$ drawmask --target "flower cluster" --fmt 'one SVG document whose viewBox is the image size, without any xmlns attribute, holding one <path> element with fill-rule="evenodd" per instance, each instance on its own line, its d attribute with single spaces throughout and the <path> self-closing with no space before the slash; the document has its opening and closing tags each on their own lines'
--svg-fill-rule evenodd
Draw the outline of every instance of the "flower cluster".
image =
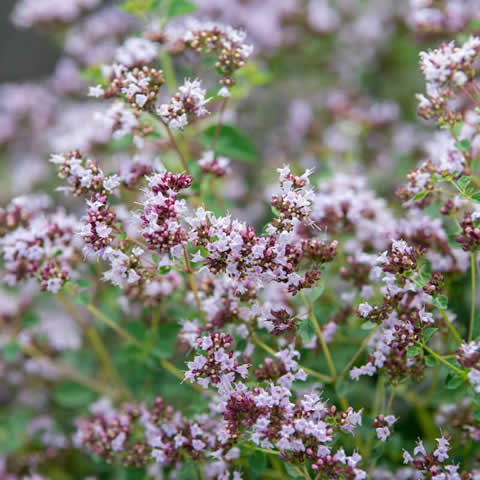
<svg viewBox="0 0 480 480">
<path fill-rule="evenodd" d="M 116 97 L 123 95 L 128 103 L 136 108 L 148 110 L 152 108 L 155 104 L 158 92 L 164 81 L 163 72 L 152 67 L 144 66 L 128 68 L 122 64 L 114 64 L 111 68 L 110 79 L 109 77 L 110 84 L 107 89 L 99 85 L 95 87 L 90 87 L 90 96 L 106 98 Z"/>
<path fill-rule="evenodd" d="M 2 159 L 0 222 L 0 252 L 3 283 L 0 287 L 0 377 L 6 388 L 0 399 L 0 479 L 116 478 L 232 480 L 287 477 L 314 480 L 480 480 L 480 341 L 478 337 L 478 252 L 480 245 L 480 90 L 477 71 L 480 63 L 479 11 L 476 0 L 412 0 L 408 3 L 380 0 L 194 0 L 188 1 L 124 0 L 117 6 L 97 0 L 17 0 L 12 18 L 19 27 L 41 27 L 39 34 L 53 35 L 60 55 L 53 71 L 40 80 L 0 85 L 0 152 Z M 415 81 L 424 74 L 427 93 L 415 96 Z M 419 116 L 437 123 L 414 120 L 417 99 Z"/>
<path fill-rule="evenodd" d="M 468 473 L 460 471 L 460 466 L 453 464 L 444 464 L 449 458 L 449 451 L 450 447 L 448 438 L 444 437 L 436 438 L 436 447 L 432 454 L 428 454 L 421 440 L 419 440 L 413 452 L 413 456 L 404 449 L 403 457 L 405 464 L 410 464 L 416 472 L 430 475 L 434 480 L 436 478 L 449 480 L 462 479 L 475 479 L 479 472 Z"/>
<path fill-rule="evenodd" d="M 140 217 L 142 222 L 142 235 L 151 249 L 163 254 L 172 253 L 177 257 L 182 255 L 182 245 L 186 244 L 187 236 L 186 231 L 180 222 L 181 217 L 185 210 L 185 201 L 178 199 L 178 193 L 191 185 L 192 179 L 191 175 L 182 174 L 178 175 L 167 172 L 154 175 L 148 179 L 149 188 L 146 198 L 143 203 L 143 212 Z"/>
<path fill-rule="evenodd" d="M 420 53 L 420 68 L 425 77 L 428 98 L 422 95 L 418 95 L 419 104 L 418 111 L 421 116 L 428 119 L 435 118 L 440 123 L 454 124 L 460 117 L 448 105 L 448 101 L 454 97 L 459 89 L 466 91 L 475 74 L 475 63 L 480 52 L 480 38 L 471 36 L 462 46 L 457 46 L 454 42 L 443 43 L 439 48 Z"/>
<path fill-rule="evenodd" d="M 227 87 L 233 86 L 234 82 L 233 75 L 235 71 L 245 65 L 246 60 L 252 54 L 253 48 L 251 45 L 245 43 L 246 34 L 229 26 L 221 25 L 209 22 L 204 23 L 200 22 L 191 22 L 186 33 L 185 32 L 182 39 L 186 47 L 190 48 L 199 53 L 212 52 L 216 55 L 216 66 L 219 72 L 222 76 L 220 82 Z"/>
<path fill-rule="evenodd" d="M 4 276 L 4 281 L 13 286 L 25 279 L 38 277 L 43 290 L 47 290 L 55 293 L 59 291 L 69 277 L 75 257 L 78 256 L 81 243 L 76 239 L 75 234 L 79 227 L 78 221 L 72 216 L 67 215 L 64 211 L 60 210 L 53 213 L 41 212 L 28 220 L 24 225 L 20 224 L 3 236 L 0 241 L 6 272 Z"/>
<path fill-rule="evenodd" d="M 179 87 L 179 91 L 173 96 L 168 104 L 163 104 L 158 108 L 157 113 L 168 126 L 173 129 L 181 129 L 190 123 L 193 119 L 203 117 L 209 113 L 205 106 L 210 100 L 205 98 L 206 91 L 201 86 L 201 82 L 197 79 L 192 80 L 185 80 L 184 84 Z"/>
</svg>

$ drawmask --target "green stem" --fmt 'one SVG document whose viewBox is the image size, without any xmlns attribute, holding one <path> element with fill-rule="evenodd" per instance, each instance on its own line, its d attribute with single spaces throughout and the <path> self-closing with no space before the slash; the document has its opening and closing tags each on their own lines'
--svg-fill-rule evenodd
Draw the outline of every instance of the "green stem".
<svg viewBox="0 0 480 480">
<path fill-rule="evenodd" d="M 392 385 L 392 387 L 387 405 L 386 409 L 386 413 L 388 416 L 391 412 L 392 406 L 396 391 L 396 385 Z"/>
<path fill-rule="evenodd" d="M 470 322 L 468 338 L 469 343 L 473 337 L 475 317 L 476 297 L 476 261 L 475 254 L 473 251 L 470 256 L 471 260 L 471 303 Z"/>
<path fill-rule="evenodd" d="M 461 344 L 462 343 L 462 339 L 453 325 L 448 318 L 447 314 L 444 310 L 439 308 L 439 310 L 447 326 L 457 342 Z"/>
<path fill-rule="evenodd" d="M 306 373 L 317 378 L 325 383 L 332 383 L 333 379 L 316 371 L 304 366 L 300 365 L 298 366 L 303 369 Z M 268 353 L 273 356 L 275 356 L 277 352 L 259 339 L 257 335 L 253 334 L 252 337 L 253 342 L 259 346 Z"/>
<path fill-rule="evenodd" d="M 444 309 L 437 307 L 436 307 L 440 312 L 447 326 L 451 333 L 459 344 L 463 342 L 461 337 L 453 325 L 448 318 L 448 317 Z M 412 280 L 419 288 L 423 289 L 423 287 L 415 278 L 411 277 L 410 280 Z M 421 274 L 418 270 L 417 272 L 422 282 L 426 283 Z"/>
<path fill-rule="evenodd" d="M 87 304 L 87 310 L 91 312 L 95 317 L 107 325 L 114 330 L 122 337 L 126 340 L 142 348 L 143 346 L 137 339 L 132 336 L 124 329 L 105 315 L 104 313 L 99 310 L 92 304 Z"/>
<path fill-rule="evenodd" d="M 170 128 L 167 124 L 163 122 L 163 126 L 164 125 L 171 144 L 178 155 L 183 167 L 186 172 L 188 172 L 188 166 L 186 158 L 184 154 L 176 140 Z"/>
<path fill-rule="evenodd" d="M 126 391 L 126 388 L 119 374 L 116 369 L 109 353 L 101 337 L 97 331 L 92 325 L 88 325 L 85 329 L 86 336 L 92 348 L 96 354 L 105 372 L 110 378 L 114 382 L 124 390 Z M 65 310 L 75 320 L 79 326 L 83 326 L 84 321 L 79 313 L 71 303 L 62 295 L 59 294 L 55 297 Z"/>
<path fill-rule="evenodd" d="M 442 363 L 463 377 L 465 377 L 465 372 L 462 370 L 453 365 L 444 359 L 443 357 L 432 350 L 425 344 L 423 343 L 417 342 L 418 345 L 422 347 L 428 352 L 435 358 Z"/>
<path fill-rule="evenodd" d="M 361 344 L 359 348 L 353 356 L 352 358 L 342 371 L 339 377 L 339 378 L 343 378 L 348 372 L 352 366 L 367 347 L 369 341 L 375 332 L 378 326 L 377 326 L 367 335 L 369 336 L 365 337 Z"/>
<path fill-rule="evenodd" d="M 337 375 L 335 367 L 327 345 L 324 338 L 323 334 L 317 320 L 312 307 L 309 303 L 304 294 L 303 291 L 300 291 L 300 295 L 304 304 L 306 307 L 318 338 L 325 357 L 329 368 L 330 373 L 332 378 L 336 378 Z"/>
<path fill-rule="evenodd" d="M 53 370 L 58 371 L 61 376 L 77 383 L 97 393 L 114 398 L 122 396 L 121 392 L 114 389 L 102 382 L 86 376 L 66 365 L 56 365 L 51 359 L 44 355 L 34 347 L 25 345 L 21 347 L 23 353 L 37 359 L 41 359 L 45 362 L 50 365 Z"/>
<path fill-rule="evenodd" d="M 171 58 L 168 52 L 164 51 L 161 55 L 160 60 L 161 58 L 161 64 L 167 86 L 171 95 L 175 94 L 177 87 L 177 83 L 175 71 L 172 63 Z"/>
<path fill-rule="evenodd" d="M 206 323 L 206 319 L 202 306 L 199 295 L 198 290 L 191 266 L 188 253 L 185 245 L 183 249 L 184 253 L 184 257 L 186 266 L 187 277 L 194 296 L 195 301 L 200 317 L 204 325 Z"/>
<path fill-rule="evenodd" d="M 95 317 L 103 322 L 118 333 L 121 337 L 137 346 L 142 349 L 145 347 L 140 342 L 132 336 L 125 330 L 117 324 L 110 319 L 93 305 L 89 304 L 87 308 Z M 165 359 L 160 360 L 160 365 L 166 370 L 177 378 L 183 381 L 184 379 L 184 375 L 182 371 L 178 369 L 169 361 Z M 192 388 L 202 393 L 209 394 L 208 391 L 196 384 L 189 384 Z"/>
<path fill-rule="evenodd" d="M 311 480 L 311 478 L 305 465 L 303 465 L 303 468 L 304 476 L 307 480 Z"/>
</svg>

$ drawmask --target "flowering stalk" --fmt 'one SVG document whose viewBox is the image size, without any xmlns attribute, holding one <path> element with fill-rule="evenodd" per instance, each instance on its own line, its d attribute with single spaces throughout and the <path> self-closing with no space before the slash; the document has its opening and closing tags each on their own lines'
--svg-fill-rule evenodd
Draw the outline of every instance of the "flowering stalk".
<svg viewBox="0 0 480 480">
<path fill-rule="evenodd" d="M 471 272 L 471 295 L 472 297 L 471 302 L 470 321 L 468 333 L 468 341 L 471 342 L 474 332 L 475 322 L 476 292 L 476 257 L 475 253 L 470 253 L 471 266 L 470 264 Z"/>
</svg>

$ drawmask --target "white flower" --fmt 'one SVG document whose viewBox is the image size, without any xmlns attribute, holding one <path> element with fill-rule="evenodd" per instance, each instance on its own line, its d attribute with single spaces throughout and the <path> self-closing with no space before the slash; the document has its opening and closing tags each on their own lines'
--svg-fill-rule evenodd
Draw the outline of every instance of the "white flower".
<svg viewBox="0 0 480 480">
<path fill-rule="evenodd" d="M 102 86 L 100 85 L 99 85 L 92 87 L 90 85 L 89 89 L 88 96 L 99 98 L 99 97 L 103 97 L 104 93 L 104 90 Z"/>
<path fill-rule="evenodd" d="M 368 316 L 373 309 L 373 308 L 370 304 L 365 302 L 365 303 L 360 304 L 358 308 L 359 314 L 364 318 L 368 317 Z"/>
</svg>

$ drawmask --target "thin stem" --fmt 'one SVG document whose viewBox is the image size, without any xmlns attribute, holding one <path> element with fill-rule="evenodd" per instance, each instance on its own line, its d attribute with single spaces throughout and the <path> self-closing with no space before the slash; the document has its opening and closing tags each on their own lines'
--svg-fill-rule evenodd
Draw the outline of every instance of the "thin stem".
<svg viewBox="0 0 480 480">
<path fill-rule="evenodd" d="M 387 405 L 386 409 L 386 413 L 388 416 L 391 412 L 392 407 L 394 398 L 395 397 L 396 389 L 397 386 L 396 385 L 392 385 L 392 387 Z"/>
<path fill-rule="evenodd" d="M 87 308 L 94 316 L 100 320 L 105 323 L 117 332 L 121 337 L 130 342 L 143 349 L 143 344 L 132 336 L 125 330 L 110 319 L 93 305 L 89 304 Z M 179 379 L 183 381 L 184 379 L 184 375 L 182 371 L 178 369 L 169 361 L 165 359 L 160 360 L 160 365 L 166 370 L 173 375 Z M 192 388 L 200 392 L 209 394 L 207 390 L 205 390 L 198 385 L 194 384 L 189 384 Z"/>
<path fill-rule="evenodd" d="M 166 83 L 166 84 L 171 95 L 175 94 L 177 87 L 177 83 L 175 71 L 172 63 L 171 58 L 168 52 L 164 51 L 161 55 L 160 60 L 161 58 L 161 64 Z"/>
<path fill-rule="evenodd" d="M 443 358 L 443 357 L 432 350 L 426 345 L 423 343 L 417 342 L 419 346 L 421 346 L 435 358 L 442 363 L 459 374 L 464 377 L 465 376 L 465 372 L 450 363 Z"/>
<path fill-rule="evenodd" d="M 252 340 L 259 346 L 268 353 L 273 356 L 274 356 L 278 353 L 277 352 L 262 341 L 254 334 L 252 336 Z"/>
<path fill-rule="evenodd" d="M 457 342 L 461 344 L 462 343 L 462 339 L 461 337 L 449 319 L 445 311 L 444 310 L 439 308 L 438 310 L 439 310 L 447 326 L 452 334 L 455 338 Z"/>
<path fill-rule="evenodd" d="M 304 366 L 300 365 L 298 366 L 303 369 L 306 373 L 315 377 L 326 383 L 332 383 L 333 379 L 316 371 Z M 252 337 L 253 342 L 255 343 L 268 353 L 273 356 L 277 355 L 277 352 L 259 339 L 257 335 L 253 334 Z"/>
<path fill-rule="evenodd" d="M 315 315 L 312 307 L 309 303 L 304 294 L 303 291 L 300 291 L 300 295 L 304 304 L 308 310 L 309 315 L 312 322 L 319 341 L 324 354 L 332 377 L 336 379 L 336 370 L 331 356 L 328 347 L 326 343 L 322 332 Z"/>
<path fill-rule="evenodd" d="M 340 378 L 343 378 L 345 376 L 352 366 L 367 347 L 369 342 L 371 338 L 375 332 L 378 326 L 377 326 L 367 335 L 369 336 L 365 337 L 356 353 L 354 354 L 352 358 L 345 367 L 340 375 Z"/>
<path fill-rule="evenodd" d="M 162 122 L 167 132 L 170 142 L 177 153 L 184 169 L 188 172 L 188 165 L 184 154 L 181 150 L 169 126 L 164 122 Z"/>
<path fill-rule="evenodd" d="M 317 378 L 320 380 L 325 383 L 333 383 L 333 379 L 330 377 L 322 374 L 314 370 L 304 366 L 302 366 L 303 369 L 307 374 Z"/>
<path fill-rule="evenodd" d="M 225 111 L 227 103 L 228 103 L 228 97 L 222 101 L 218 117 L 218 120 L 214 135 L 211 144 L 210 149 L 214 152 L 216 144 L 220 131 L 221 128 L 223 115 Z"/>
<path fill-rule="evenodd" d="M 122 337 L 126 340 L 138 346 L 143 348 L 143 345 L 135 338 L 131 335 L 124 329 L 116 323 L 109 318 L 92 304 L 88 304 L 87 308 L 95 317 L 103 322 L 118 333 Z"/>
<path fill-rule="evenodd" d="M 93 326 L 88 326 L 85 331 L 90 343 L 91 344 L 109 376 L 112 380 L 124 390 L 130 394 L 122 379 L 117 370 L 116 370 L 110 355 L 103 342 L 98 332 Z"/>
<path fill-rule="evenodd" d="M 188 253 L 185 245 L 183 248 L 186 267 L 186 271 L 190 286 L 192 290 L 197 308 L 202 321 L 205 325 L 206 321 L 205 316 L 200 299 L 199 295 L 198 290 L 191 266 Z"/>
<path fill-rule="evenodd" d="M 468 338 L 469 343 L 473 337 L 475 317 L 476 297 L 476 261 L 475 254 L 473 251 L 470 255 L 471 263 L 471 303 L 470 322 Z"/>
<path fill-rule="evenodd" d="M 49 365 L 54 370 L 58 372 L 63 377 L 73 381 L 97 393 L 114 398 L 121 396 L 121 392 L 110 387 L 103 382 L 100 382 L 84 375 L 66 365 L 57 365 L 46 356 L 44 355 L 33 346 L 21 346 L 23 353 L 35 358 L 40 359 Z"/>
<path fill-rule="evenodd" d="M 95 328 L 91 324 L 84 329 L 89 342 L 96 354 L 106 373 L 110 378 L 113 381 L 123 389 L 127 390 L 119 374 L 115 368 L 110 355 L 103 341 Z M 55 297 L 62 306 L 81 327 L 85 321 L 83 319 L 73 305 L 65 298 L 60 294 Z"/>
<path fill-rule="evenodd" d="M 303 468 L 304 476 L 307 480 L 311 480 L 311 478 L 305 465 L 303 465 Z"/>
<path fill-rule="evenodd" d="M 448 317 L 445 311 L 441 308 L 437 307 L 437 308 L 440 312 L 448 328 L 458 343 L 462 344 L 462 339 L 461 337 L 453 325 L 448 318 Z M 423 286 L 413 277 L 409 279 L 412 280 L 419 288 L 423 289 Z M 418 270 L 417 272 L 418 274 L 421 279 L 424 283 L 426 283 L 421 274 Z"/>
<path fill-rule="evenodd" d="M 464 93 L 472 102 L 474 105 L 479 106 L 480 106 L 480 104 L 478 100 L 471 94 L 465 86 L 460 86 L 460 88 Z"/>
</svg>

